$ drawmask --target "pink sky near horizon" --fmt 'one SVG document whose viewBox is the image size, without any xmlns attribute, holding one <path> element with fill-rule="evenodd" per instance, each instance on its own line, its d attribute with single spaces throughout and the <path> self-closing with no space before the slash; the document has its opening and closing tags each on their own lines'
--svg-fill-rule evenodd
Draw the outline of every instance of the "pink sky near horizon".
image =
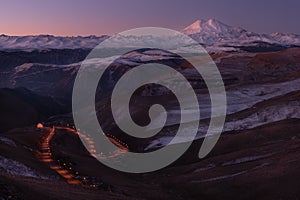
<svg viewBox="0 0 300 200">
<path fill-rule="evenodd" d="M 1 5 L 0 10 L 0 34 L 15 35 L 32 35 L 47 34 L 63 36 L 93 35 L 112 34 L 133 28 L 148 26 L 156 26 L 180 30 L 201 18 L 207 19 L 214 18 L 229 25 L 242 27 L 248 30 L 256 32 L 287 32 L 300 34 L 300 27 L 297 22 L 300 17 L 300 13 L 298 9 L 300 6 L 300 2 L 291 0 L 255 0 L 244 2 L 237 0 L 220 1 L 216 0 L 192 0 L 188 1 L 178 0 L 154 0 L 150 1 L 132 0 L 56 0 L 49 1 L 32 0 L 0 0 Z"/>
</svg>

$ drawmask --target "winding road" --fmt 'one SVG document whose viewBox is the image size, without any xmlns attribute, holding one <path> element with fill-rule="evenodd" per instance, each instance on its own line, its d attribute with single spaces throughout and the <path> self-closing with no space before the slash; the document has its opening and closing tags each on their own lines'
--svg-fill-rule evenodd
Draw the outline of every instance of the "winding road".
<svg viewBox="0 0 300 200">
<path fill-rule="evenodd" d="M 83 134 L 78 132 L 74 129 L 68 127 L 54 126 L 49 129 L 48 133 L 40 139 L 39 144 L 39 150 L 37 153 L 37 158 L 42 162 L 46 163 L 50 168 L 54 170 L 70 184 L 75 185 L 83 185 L 82 180 L 78 179 L 79 172 L 75 172 L 64 163 L 57 163 L 53 156 L 51 152 L 51 147 L 50 143 L 56 133 L 56 129 L 67 131 L 68 133 L 77 135 L 82 139 L 88 144 L 86 147 L 93 157 L 97 157 L 96 154 L 97 153 L 95 148 L 93 139 Z M 107 159 L 119 156 L 129 151 L 128 145 L 113 136 L 109 135 L 108 137 L 110 141 L 120 148 L 110 155 L 104 156 L 100 154 L 102 159 Z M 91 187 L 95 187 L 93 184 Z"/>
</svg>

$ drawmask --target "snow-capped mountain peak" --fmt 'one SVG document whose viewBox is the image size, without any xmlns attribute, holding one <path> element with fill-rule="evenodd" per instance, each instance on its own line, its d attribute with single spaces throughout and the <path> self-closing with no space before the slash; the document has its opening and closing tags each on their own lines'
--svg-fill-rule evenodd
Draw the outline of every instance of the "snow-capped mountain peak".
<svg viewBox="0 0 300 200">
<path fill-rule="evenodd" d="M 198 20 L 193 23 L 187 27 L 182 30 L 182 32 L 189 35 L 189 34 L 193 34 L 196 33 L 201 32 L 202 28 L 202 26 L 205 22 L 206 21 L 199 19 L 201 20 Z"/>
<path fill-rule="evenodd" d="M 264 43 L 280 45 L 285 46 L 300 46 L 300 35 L 290 34 L 275 33 L 271 34 L 260 34 L 248 31 L 242 28 L 238 27 L 230 26 L 219 21 L 215 19 L 209 19 L 207 20 L 203 19 L 199 19 L 193 23 L 182 30 L 181 32 L 187 34 L 200 43 L 204 45 L 208 48 L 213 47 L 212 50 L 216 49 L 231 50 L 235 50 L 230 48 L 228 49 L 227 47 L 237 46 L 241 46 L 245 45 L 248 46 L 252 46 L 259 42 Z"/>
<path fill-rule="evenodd" d="M 221 22 L 215 19 L 207 19 L 209 20 L 202 19 L 198 19 L 193 23 L 182 30 L 182 32 L 189 35 L 199 33 L 224 33 L 237 32 L 239 33 L 244 31 L 244 30 L 240 28 L 232 27 Z"/>
</svg>

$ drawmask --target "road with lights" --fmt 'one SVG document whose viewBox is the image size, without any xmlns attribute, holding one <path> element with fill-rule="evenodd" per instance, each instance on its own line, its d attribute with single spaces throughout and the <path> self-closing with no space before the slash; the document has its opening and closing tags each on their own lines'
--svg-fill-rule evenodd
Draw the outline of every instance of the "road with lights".
<svg viewBox="0 0 300 200">
<path fill-rule="evenodd" d="M 100 153 L 96 152 L 93 139 L 88 136 L 78 132 L 74 129 L 68 127 L 54 126 L 48 130 L 46 136 L 42 136 L 39 142 L 39 149 L 37 152 L 37 158 L 42 162 L 46 163 L 50 168 L 54 170 L 63 178 L 70 184 L 75 185 L 80 185 L 95 188 L 95 184 L 87 184 L 87 177 L 82 177 L 79 172 L 75 170 L 65 161 L 60 160 L 56 160 L 51 152 L 51 141 L 56 133 L 56 130 L 61 130 L 66 131 L 71 134 L 74 134 L 80 137 L 88 145 L 86 146 L 91 155 L 98 158 L 103 159 L 107 159 L 119 156 L 129 151 L 128 145 L 114 137 L 109 134 L 108 139 L 117 146 L 120 148 L 117 151 L 113 152 L 109 155 L 105 155 L 105 156 Z"/>
</svg>

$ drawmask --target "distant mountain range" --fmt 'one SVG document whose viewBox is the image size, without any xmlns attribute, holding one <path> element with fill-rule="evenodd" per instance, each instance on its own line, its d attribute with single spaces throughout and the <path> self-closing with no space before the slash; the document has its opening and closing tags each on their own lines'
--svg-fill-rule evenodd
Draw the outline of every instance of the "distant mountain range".
<svg viewBox="0 0 300 200">
<path fill-rule="evenodd" d="M 7 49 L 43 49 L 78 49 L 82 48 L 85 49 L 89 49 L 93 48 L 97 45 L 104 40 L 109 37 L 105 35 L 101 36 L 90 36 L 84 37 L 80 36 L 74 37 L 66 37 L 49 35 L 25 36 L 14 36 L 0 35 L 0 49 L 6 50 Z"/>
<path fill-rule="evenodd" d="M 263 48 L 269 48 L 282 49 L 285 47 L 296 47 L 300 46 L 300 35 L 279 33 L 261 34 L 251 32 L 239 27 L 232 27 L 214 19 L 210 19 L 206 20 L 200 19 L 180 31 L 190 36 L 204 46 L 209 51 L 225 51 L 248 50 L 256 47 Z M 92 36 L 84 37 L 80 36 L 74 37 L 61 37 L 49 35 L 27 36 L 14 36 L 0 35 L 0 49 L 3 50 L 20 49 L 24 50 L 37 49 L 89 49 L 93 48 L 101 42 L 109 37 L 108 35 L 98 36 Z M 256 48 L 252 51 L 258 50 Z"/>
</svg>

